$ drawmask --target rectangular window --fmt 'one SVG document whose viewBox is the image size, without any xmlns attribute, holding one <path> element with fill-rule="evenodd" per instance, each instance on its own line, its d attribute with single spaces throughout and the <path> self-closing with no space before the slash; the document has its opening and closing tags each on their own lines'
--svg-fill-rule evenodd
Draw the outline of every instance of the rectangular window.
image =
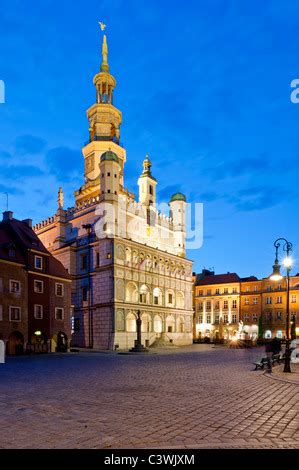
<svg viewBox="0 0 299 470">
<path fill-rule="evenodd" d="M 282 312 L 278 311 L 277 313 L 276 311 L 276 318 L 277 320 L 281 320 L 282 318 Z"/>
<path fill-rule="evenodd" d="M 249 298 L 245 298 L 245 305 L 249 305 L 250 303 L 250 302 Z"/>
<path fill-rule="evenodd" d="M 233 288 L 232 293 L 235 294 L 237 293 L 237 288 Z"/>
<path fill-rule="evenodd" d="M 203 303 L 201 302 L 200 301 L 197 305 L 197 309 L 198 311 L 202 311 L 203 309 Z"/>
<path fill-rule="evenodd" d="M 220 290 L 218 287 L 215 291 L 216 296 L 217 295 L 220 294 Z"/>
<path fill-rule="evenodd" d="M 232 314 L 232 323 L 236 323 L 237 321 L 237 315 L 236 314 Z"/>
<path fill-rule="evenodd" d="M 64 293 L 64 285 L 60 283 L 56 283 L 55 286 L 55 292 L 56 296 L 63 297 Z"/>
<path fill-rule="evenodd" d="M 280 283 L 278 286 L 278 290 L 281 291 L 282 289 L 282 285 Z"/>
<path fill-rule="evenodd" d="M 200 324 L 203 323 L 203 315 L 202 314 L 198 316 L 198 321 Z"/>
<path fill-rule="evenodd" d="M 254 292 L 256 292 L 258 291 L 258 286 L 254 286 L 254 290 L 253 288 Z"/>
<path fill-rule="evenodd" d="M 246 292 L 249 292 L 250 288 L 249 290 L 249 287 L 246 287 Z"/>
<path fill-rule="evenodd" d="M 172 304 L 173 302 L 173 295 L 174 294 L 170 293 L 168 295 L 168 303 Z"/>
<path fill-rule="evenodd" d="M 296 295 L 292 295 L 291 301 L 292 303 L 296 303 L 297 299 L 297 296 Z"/>
<path fill-rule="evenodd" d="M 81 270 L 86 270 L 87 268 L 87 264 L 88 258 L 86 254 L 82 254 L 84 255 L 81 255 Z"/>
<path fill-rule="evenodd" d="M 207 295 L 211 295 L 211 289 L 208 289 L 207 291 Z"/>
<path fill-rule="evenodd" d="M 254 298 L 253 299 L 253 304 L 256 305 L 258 304 L 258 298 L 256 297 Z"/>
<path fill-rule="evenodd" d="M 43 306 L 41 305 L 34 305 L 34 318 L 37 319 L 42 319 L 43 317 Z"/>
<path fill-rule="evenodd" d="M 21 291 L 21 283 L 18 281 L 14 280 L 10 280 L 10 293 L 20 293 Z"/>
<path fill-rule="evenodd" d="M 149 185 L 149 191 L 150 195 L 153 195 L 153 186 L 151 185 Z"/>
<path fill-rule="evenodd" d="M 249 316 L 250 315 L 246 314 L 244 316 L 244 321 L 247 322 L 249 321 Z"/>
<path fill-rule="evenodd" d="M 202 296 L 203 294 L 203 290 L 199 290 L 198 293 L 199 296 Z"/>
<path fill-rule="evenodd" d="M 252 318 L 253 320 L 253 322 L 257 322 L 257 314 L 253 314 Z"/>
<path fill-rule="evenodd" d="M 268 321 L 272 320 L 272 313 L 271 312 L 267 312 L 266 317 L 266 318 Z"/>
<path fill-rule="evenodd" d="M 206 323 L 210 324 L 211 322 L 211 315 L 206 315 Z"/>
<path fill-rule="evenodd" d="M 232 302 L 232 308 L 235 309 L 237 308 L 237 300 L 234 299 Z"/>
<path fill-rule="evenodd" d="M 266 300 L 266 304 L 269 304 L 267 305 L 272 304 L 272 297 L 267 297 Z"/>
<path fill-rule="evenodd" d="M 34 280 L 34 292 L 37 293 L 43 293 L 43 281 L 38 280 Z"/>
<path fill-rule="evenodd" d="M 0 305 L 0 321 L 3 321 L 3 307 L 4 306 Z"/>
<path fill-rule="evenodd" d="M 20 322 L 21 320 L 21 308 L 19 307 L 14 307 L 10 306 L 9 309 L 9 320 L 12 322 Z"/>
<path fill-rule="evenodd" d="M 35 256 L 35 268 L 38 269 L 42 270 L 43 266 L 43 258 L 39 256 Z"/>
<path fill-rule="evenodd" d="M 224 309 L 228 309 L 228 300 L 224 300 L 223 307 Z"/>
<path fill-rule="evenodd" d="M 100 253 L 98 252 L 96 252 L 96 265 L 97 267 L 100 266 Z"/>
<path fill-rule="evenodd" d="M 79 332 L 80 330 L 80 320 L 79 318 L 75 318 L 74 321 L 74 330 L 75 332 Z"/>
<path fill-rule="evenodd" d="M 88 287 L 83 287 L 82 290 L 82 300 L 84 301 L 88 301 Z"/>
<path fill-rule="evenodd" d="M 270 292 L 272 289 L 270 285 L 268 285 L 266 290 L 268 291 L 266 292 Z"/>
<path fill-rule="evenodd" d="M 211 301 L 207 301 L 206 304 L 206 309 L 207 311 L 211 311 Z"/>
<path fill-rule="evenodd" d="M 224 314 L 223 320 L 224 318 L 224 323 L 228 323 L 228 314 Z"/>
<path fill-rule="evenodd" d="M 219 315 L 215 315 L 215 324 L 219 324 Z"/>
<path fill-rule="evenodd" d="M 276 303 L 278 304 L 282 304 L 282 298 L 280 295 L 278 298 L 277 296 Z"/>
<path fill-rule="evenodd" d="M 224 294 L 228 294 L 228 288 L 224 288 Z"/>
<path fill-rule="evenodd" d="M 64 309 L 62 308 L 55 308 L 55 316 L 56 320 L 63 320 L 64 318 Z"/>
<path fill-rule="evenodd" d="M 215 310 L 219 310 L 220 306 L 220 302 L 218 301 L 216 301 L 215 304 Z"/>
</svg>

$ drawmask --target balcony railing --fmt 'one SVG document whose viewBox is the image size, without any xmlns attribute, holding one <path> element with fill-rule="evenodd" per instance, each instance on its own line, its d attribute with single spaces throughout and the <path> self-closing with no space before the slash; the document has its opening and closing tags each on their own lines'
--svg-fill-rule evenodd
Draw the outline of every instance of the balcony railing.
<svg viewBox="0 0 299 470">
<path fill-rule="evenodd" d="M 85 146 L 92 142 L 97 141 L 108 141 L 113 142 L 122 147 L 123 147 L 123 144 L 114 136 L 94 136 L 94 137 L 89 139 L 89 140 L 85 142 Z"/>
</svg>

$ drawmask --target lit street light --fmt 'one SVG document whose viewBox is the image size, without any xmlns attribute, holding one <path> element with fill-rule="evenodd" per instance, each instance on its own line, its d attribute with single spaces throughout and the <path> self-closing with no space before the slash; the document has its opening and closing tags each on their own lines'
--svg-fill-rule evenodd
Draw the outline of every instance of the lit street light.
<svg viewBox="0 0 299 470">
<path fill-rule="evenodd" d="M 286 277 L 286 293 L 287 297 L 286 304 L 286 342 L 285 355 L 284 372 L 291 373 L 290 364 L 290 314 L 289 310 L 290 282 L 290 272 L 292 268 L 293 262 L 291 257 L 292 249 L 292 243 L 288 242 L 285 238 L 280 238 L 275 241 L 274 246 L 276 250 L 276 256 L 275 261 L 273 267 L 273 272 L 270 278 L 273 281 L 278 281 L 284 278 L 280 271 L 281 267 L 279 263 L 278 256 L 278 251 L 281 244 L 280 242 L 283 242 L 283 250 L 286 254 L 283 264 L 286 269 L 287 274 Z"/>
</svg>

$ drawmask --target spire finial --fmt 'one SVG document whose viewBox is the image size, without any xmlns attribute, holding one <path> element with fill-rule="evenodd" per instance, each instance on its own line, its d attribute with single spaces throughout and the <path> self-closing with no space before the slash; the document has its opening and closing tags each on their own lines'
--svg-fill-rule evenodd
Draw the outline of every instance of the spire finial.
<svg viewBox="0 0 299 470">
<path fill-rule="evenodd" d="M 64 201 L 64 196 L 63 192 L 62 187 L 60 187 L 58 193 L 58 207 L 59 209 L 63 209 Z"/>
<path fill-rule="evenodd" d="M 143 174 L 151 175 L 151 168 L 152 164 L 149 158 L 148 154 L 147 154 L 145 159 L 143 163 Z"/>
<path fill-rule="evenodd" d="M 107 38 L 105 32 L 103 36 L 102 49 L 102 63 L 100 68 L 101 72 L 105 72 L 109 73 L 108 56 L 108 51 Z M 99 22 L 99 24 L 102 32 L 103 31 L 104 32 L 106 28 L 106 24 L 102 23 L 104 22 Z"/>
</svg>

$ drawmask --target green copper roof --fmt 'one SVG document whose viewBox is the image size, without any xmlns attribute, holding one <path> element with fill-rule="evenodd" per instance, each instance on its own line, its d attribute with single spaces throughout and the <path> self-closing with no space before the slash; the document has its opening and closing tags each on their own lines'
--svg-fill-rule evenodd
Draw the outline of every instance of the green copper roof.
<svg viewBox="0 0 299 470">
<path fill-rule="evenodd" d="M 170 202 L 177 201 L 182 201 L 186 202 L 186 196 L 183 194 L 179 192 L 174 194 L 171 197 Z"/>
<path fill-rule="evenodd" d="M 102 154 L 101 158 L 101 162 L 106 161 L 114 161 L 118 163 L 119 163 L 119 159 L 117 155 L 113 152 L 110 150 Z"/>
</svg>

